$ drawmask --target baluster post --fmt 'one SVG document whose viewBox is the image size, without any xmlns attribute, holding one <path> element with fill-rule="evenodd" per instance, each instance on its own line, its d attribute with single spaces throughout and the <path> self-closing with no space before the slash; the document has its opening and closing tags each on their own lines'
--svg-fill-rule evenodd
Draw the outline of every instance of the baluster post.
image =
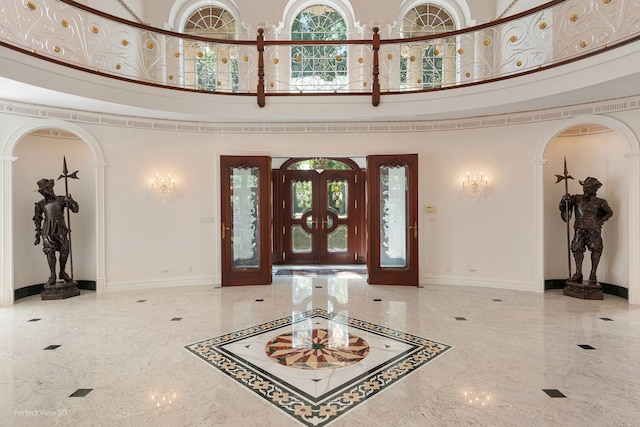
<svg viewBox="0 0 640 427">
<path fill-rule="evenodd" d="M 264 107 L 266 103 L 266 99 L 264 78 L 265 74 L 264 69 L 264 51 L 265 47 L 264 36 L 264 29 L 258 29 L 257 43 L 256 45 L 258 53 L 258 73 L 257 96 L 258 107 Z"/>
<path fill-rule="evenodd" d="M 374 26 L 373 31 L 373 67 L 372 100 L 372 105 L 377 107 L 380 103 L 380 93 L 379 70 L 379 50 L 381 45 L 380 40 L 379 28 Z"/>
</svg>

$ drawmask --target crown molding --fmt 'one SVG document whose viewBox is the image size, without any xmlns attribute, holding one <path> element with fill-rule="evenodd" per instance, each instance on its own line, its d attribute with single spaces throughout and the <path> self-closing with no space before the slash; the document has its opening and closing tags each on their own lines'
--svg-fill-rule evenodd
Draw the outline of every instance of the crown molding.
<svg viewBox="0 0 640 427">
<path fill-rule="evenodd" d="M 75 123 L 160 131 L 225 134 L 284 134 L 317 133 L 375 133 L 414 132 L 418 133 L 499 127 L 567 119 L 588 115 L 603 115 L 621 111 L 636 110 L 640 108 L 640 95 L 630 96 L 544 109 L 513 112 L 505 114 L 442 120 L 425 120 L 357 121 L 351 122 L 335 121 L 309 122 L 305 123 L 295 122 L 229 122 L 170 120 L 161 118 L 107 114 L 96 111 L 69 109 L 61 107 L 16 102 L 0 98 L 0 113 L 43 119 L 57 119 Z M 560 135 L 565 137 L 606 132 L 607 128 L 602 126 L 586 124 L 565 131 Z M 63 138 L 72 138 L 76 136 L 57 130 L 43 130 L 35 133 L 43 136 Z"/>
</svg>

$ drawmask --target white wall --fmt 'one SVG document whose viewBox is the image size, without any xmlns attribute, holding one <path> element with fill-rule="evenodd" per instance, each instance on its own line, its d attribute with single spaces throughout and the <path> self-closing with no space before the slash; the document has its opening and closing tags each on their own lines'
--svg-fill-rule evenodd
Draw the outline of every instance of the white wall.
<svg viewBox="0 0 640 427">
<path fill-rule="evenodd" d="M 219 281 L 219 214 L 217 161 L 219 154 L 289 156 L 359 156 L 394 152 L 419 154 L 422 180 L 420 190 L 421 281 L 429 283 L 440 282 L 534 290 L 535 152 L 548 130 L 548 123 L 456 131 L 402 134 L 374 133 L 334 134 L 213 134 L 141 130 L 86 124 L 85 129 L 97 139 L 107 161 L 105 189 L 106 227 L 106 250 L 108 289 L 126 288 L 143 284 L 168 286 L 196 283 L 214 283 Z M 626 175 L 623 143 L 612 132 L 583 138 L 587 155 L 573 161 L 573 173 L 582 179 L 585 174 L 596 175 L 604 184 L 602 195 L 609 200 L 617 215 L 605 225 L 607 247 L 600 272 L 600 281 L 628 287 L 628 268 L 624 196 Z M 41 149 L 47 149 L 46 159 L 60 159 L 64 152 L 73 152 L 73 168 L 83 169 L 88 160 L 82 151 L 53 140 L 48 143 L 40 138 L 28 137 L 17 146 L 14 217 L 16 236 L 16 285 L 30 285 L 27 274 L 34 261 L 47 271 L 42 254 L 32 248 L 31 211 L 35 195 L 32 188 L 39 175 L 51 175 L 59 162 L 48 172 L 39 172 L 45 162 Z M 178 196 L 164 204 L 149 195 L 149 181 L 158 173 L 170 173 L 177 180 Z M 484 172 L 489 178 L 490 192 L 484 200 L 476 201 L 461 193 L 461 180 L 468 171 L 472 173 Z M 545 205 L 548 237 L 563 225 L 556 215 L 559 188 L 551 186 Z M 561 144 L 571 138 L 557 138 L 544 154 L 549 160 L 547 181 L 552 180 L 566 151 Z M 562 249 L 549 238 L 546 260 L 561 259 L 558 263 L 550 261 L 544 278 L 563 278 Z M 92 204 L 82 196 L 80 218 Z M 606 138 L 606 151 L 593 149 L 602 137 Z M 424 205 L 436 205 L 437 213 L 425 213 Z M 215 217 L 215 223 L 200 223 L 200 217 Z"/>
<path fill-rule="evenodd" d="M 105 158 L 106 290 L 216 283 L 220 281 L 218 155 L 325 156 L 347 157 L 394 153 L 418 153 L 420 157 L 420 283 L 500 287 L 531 291 L 541 290 L 536 283 L 536 217 L 544 214 L 545 279 L 565 278 L 563 228 L 556 207 L 563 188 L 553 183 L 555 174 L 562 172 L 562 156 L 567 155 L 572 174 L 580 180 L 591 174 L 605 183 L 600 194 L 609 201 L 616 215 L 604 225 L 605 252 L 599 273 L 600 281 L 629 288 L 630 258 L 627 194 L 629 141 L 614 132 L 572 138 L 556 137 L 543 154 L 549 163 L 544 167 L 544 213 L 536 212 L 536 154 L 553 129 L 563 128 L 562 120 L 515 125 L 427 132 L 334 132 L 321 125 L 315 131 L 279 132 L 273 129 L 254 133 L 164 131 L 94 124 L 78 124 L 81 134 L 94 138 Z M 45 260 L 39 248 L 33 246 L 32 208 L 36 199 L 35 182 L 43 176 L 57 176 L 61 157 L 67 154 L 71 170 L 79 169 L 81 178 L 73 192 L 82 206 L 79 214 L 74 216 L 74 231 L 86 235 L 74 247 L 91 245 L 93 225 L 81 225 L 90 214 L 92 193 L 90 174 L 82 173 L 91 168 L 91 157 L 81 141 L 25 135 L 14 149 L 12 206 L 14 238 L 13 262 L 16 288 L 42 282 L 47 273 Z M 466 173 L 483 171 L 489 177 L 490 191 L 485 200 L 475 201 L 461 194 L 461 181 Z M 177 182 L 178 196 L 164 204 L 149 195 L 149 181 L 158 173 L 171 173 Z M 31 121 L 42 122 L 40 117 L 31 118 L 0 113 L 0 142 Z M 78 257 L 76 278 L 91 280 L 95 275 L 90 262 Z M 618 114 L 628 123 L 639 123 L 640 111 L 634 110 Z M 425 205 L 436 206 L 436 213 L 426 213 Z M 214 223 L 199 220 L 213 216 Z"/>
</svg>

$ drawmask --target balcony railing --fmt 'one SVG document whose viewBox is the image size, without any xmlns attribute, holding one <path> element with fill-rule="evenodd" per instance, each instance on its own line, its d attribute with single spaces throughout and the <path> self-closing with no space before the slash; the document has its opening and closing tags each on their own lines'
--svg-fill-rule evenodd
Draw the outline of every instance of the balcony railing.
<svg viewBox="0 0 640 427">
<path fill-rule="evenodd" d="M 352 95 L 369 95 L 375 107 L 385 95 L 442 90 L 490 82 L 539 71 L 571 62 L 638 40 L 640 36 L 640 2 L 632 0 L 556 0 L 514 16 L 477 26 L 420 38 L 382 39 L 377 28 L 372 29 L 369 39 L 329 41 L 270 40 L 262 29 L 258 30 L 256 40 L 222 40 L 198 37 L 150 27 L 118 18 L 68 0 L 0 1 L 0 45 L 69 67 L 117 79 L 171 89 L 243 96 L 256 96 L 258 105 L 264 106 L 268 96 Z M 305 58 L 305 52 L 313 52 L 316 46 L 333 47 L 322 51 L 337 52 L 332 58 Z M 306 76 L 296 64 L 305 62 L 314 72 Z M 333 68 L 325 72 L 317 67 L 323 61 L 330 61 Z M 212 67 L 211 75 L 207 76 L 202 64 Z"/>
</svg>

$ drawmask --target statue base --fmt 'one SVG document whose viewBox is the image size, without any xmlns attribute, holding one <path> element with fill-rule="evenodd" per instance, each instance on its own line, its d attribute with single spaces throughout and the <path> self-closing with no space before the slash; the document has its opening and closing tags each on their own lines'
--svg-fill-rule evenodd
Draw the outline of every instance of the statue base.
<svg viewBox="0 0 640 427">
<path fill-rule="evenodd" d="M 586 284 L 567 281 L 565 286 L 563 290 L 563 295 L 581 299 L 590 300 L 603 300 L 604 296 L 601 288 L 599 283 L 591 284 Z"/>
<path fill-rule="evenodd" d="M 45 285 L 43 290 L 41 293 L 41 300 L 57 300 L 64 299 L 80 295 L 80 291 L 77 286 L 79 284 L 75 281 L 69 282 L 59 281 L 52 285 Z"/>
</svg>

